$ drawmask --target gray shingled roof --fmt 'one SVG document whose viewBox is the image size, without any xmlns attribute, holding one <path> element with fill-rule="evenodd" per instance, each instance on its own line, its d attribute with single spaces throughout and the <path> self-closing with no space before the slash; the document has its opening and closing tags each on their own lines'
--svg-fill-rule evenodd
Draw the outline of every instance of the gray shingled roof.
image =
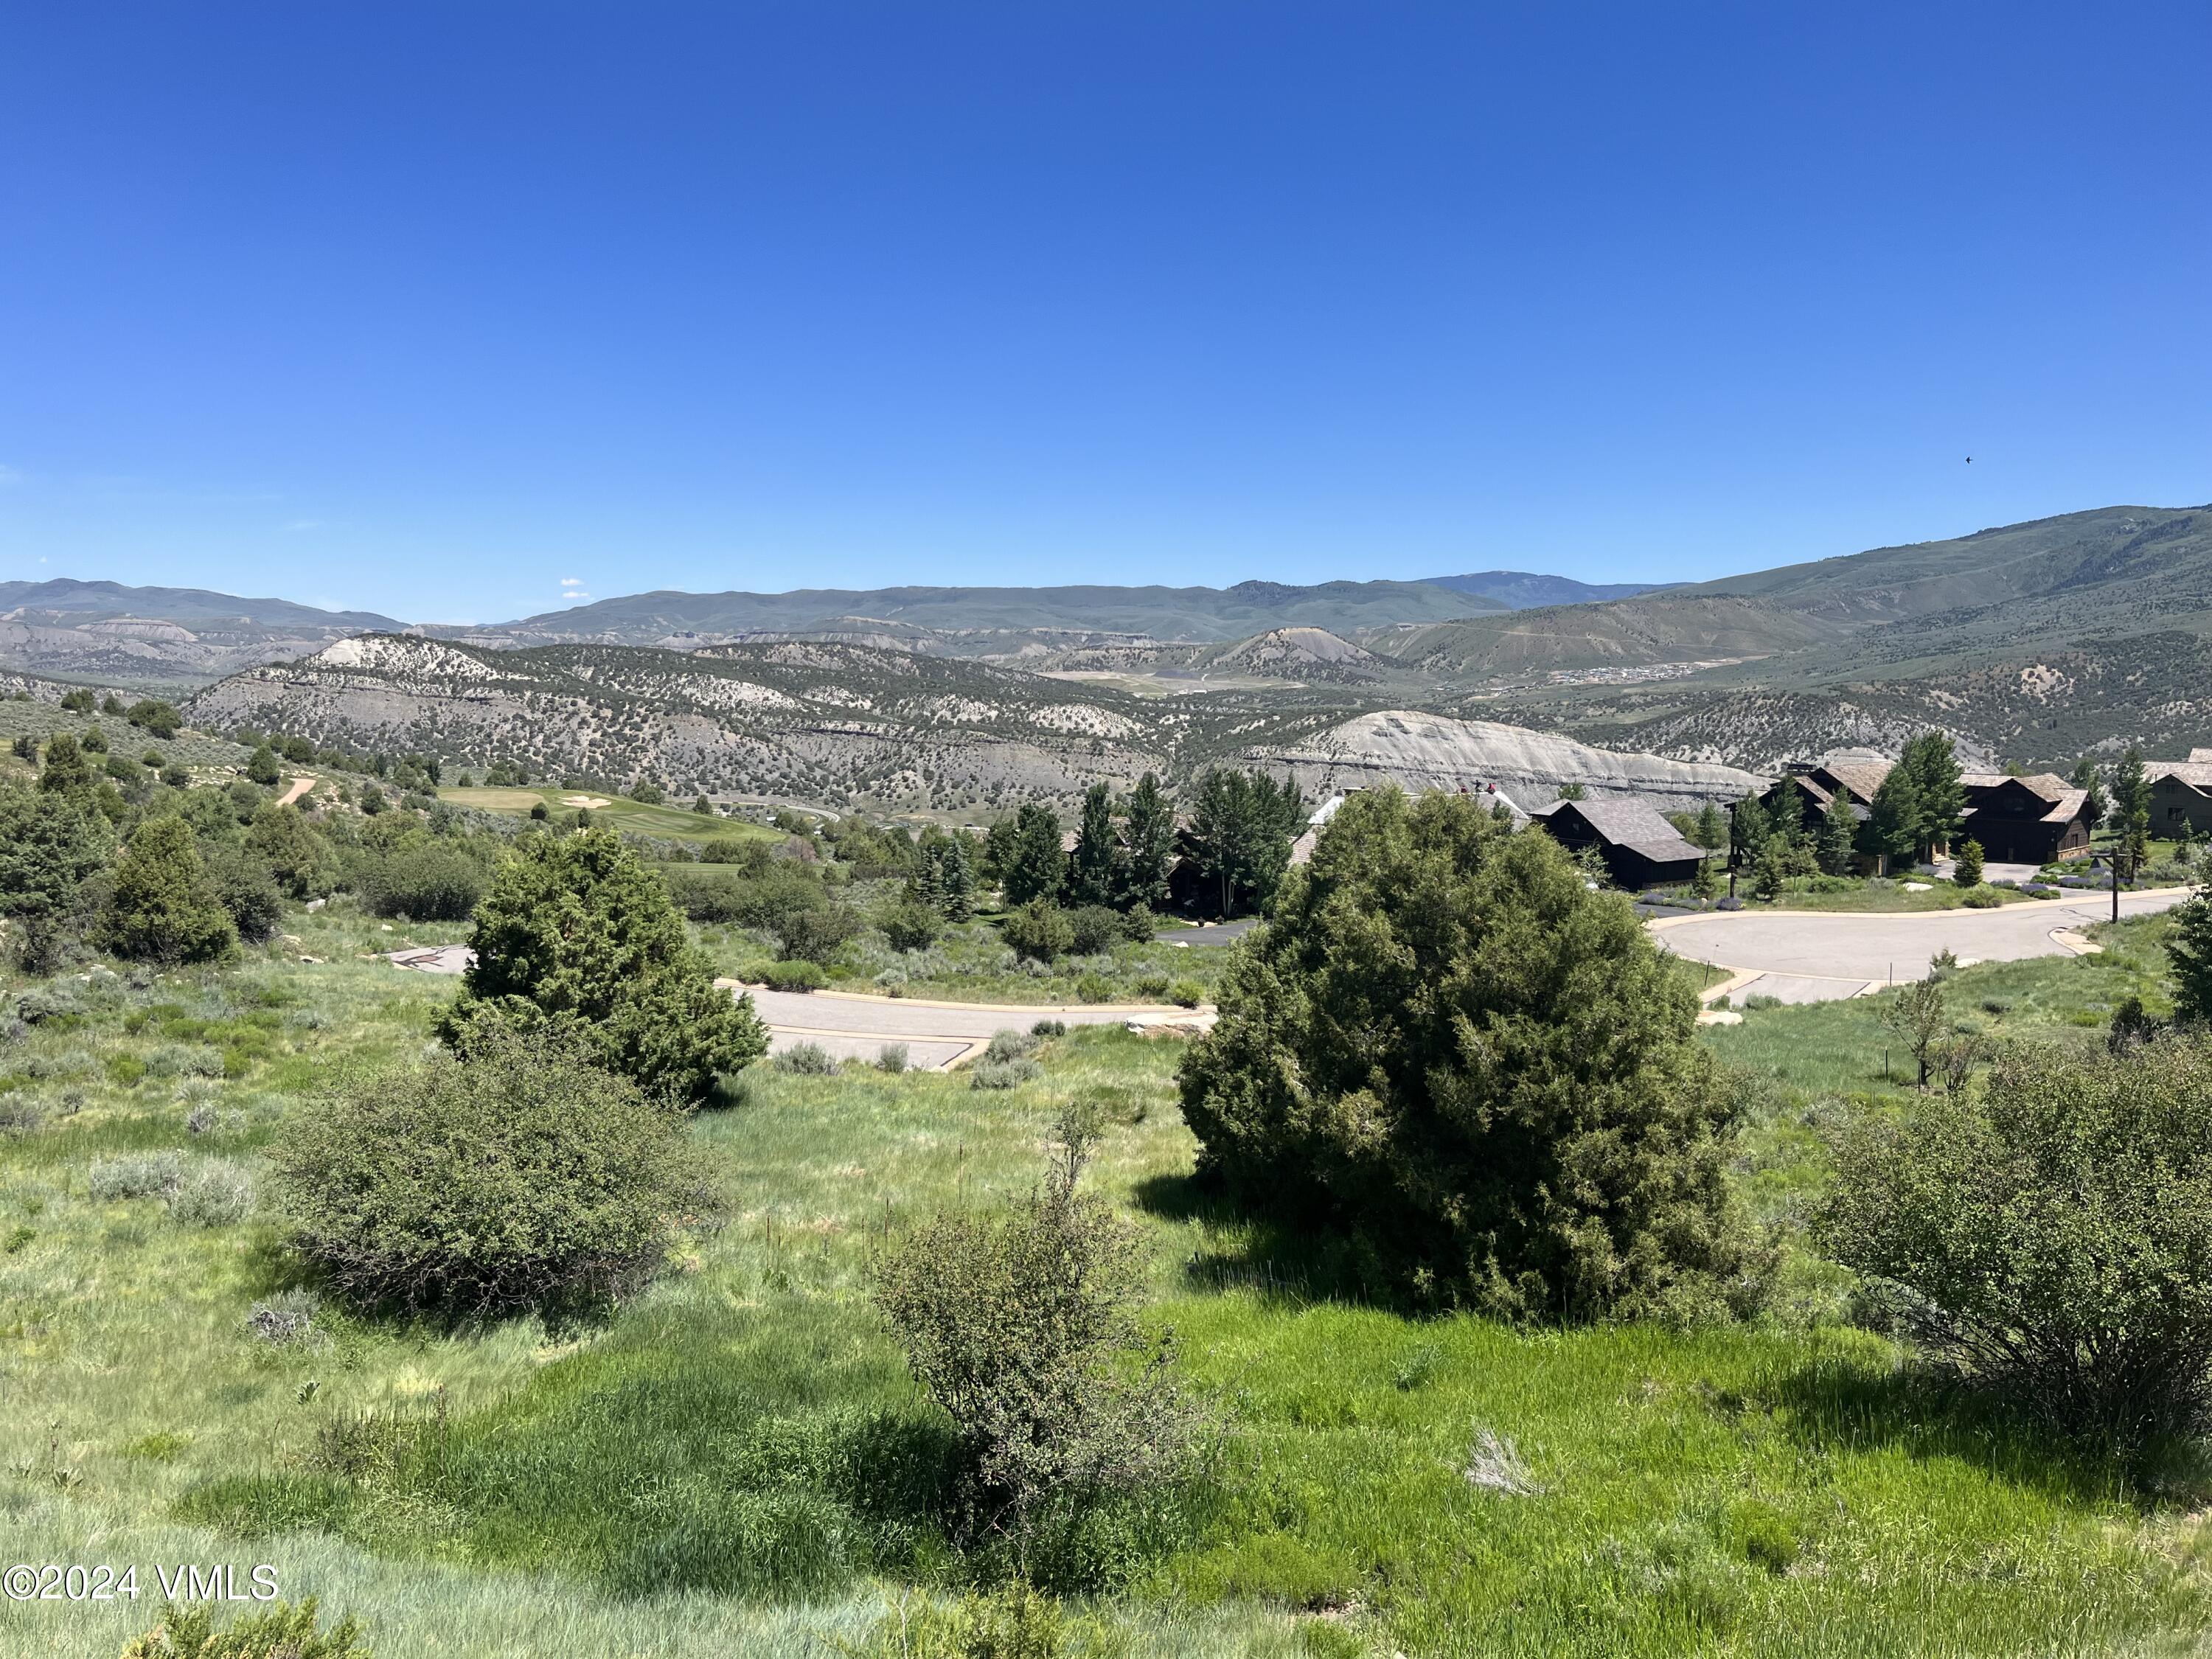
<svg viewBox="0 0 2212 1659">
<path fill-rule="evenodd" d="M 1556 802 L 1532 816 L 1544 819 L 1564 809 L 1571 808 L 1609 844 L 1626 848 L 1654 861 L 1703 859 L 1706 851 L 1691 843 L 1656 809 L 1639 802 L 1626 800 L 1583 800 Z"/>
</svg>

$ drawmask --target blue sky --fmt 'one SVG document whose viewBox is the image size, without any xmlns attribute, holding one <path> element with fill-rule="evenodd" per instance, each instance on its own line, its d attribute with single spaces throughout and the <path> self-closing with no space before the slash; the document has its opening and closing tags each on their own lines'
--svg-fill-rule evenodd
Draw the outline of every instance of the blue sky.
<svg viewBox="0 0 2212 1659">
<path fill-rule="evenodd" d="M 2212 7 L 1302 4 L 458 3 L 85 4 L 14 7 L 0 74 L 0 578 L 75 575 L 276 594 L 424 620 L 496 620 L 638 589 L 1414 576 L 1507 566 L 1604 580 L 1694 578 L 2113 502 L 2175 506 L 2212 499 L 2212 124 L 2202 88 Z"/>
</svg>

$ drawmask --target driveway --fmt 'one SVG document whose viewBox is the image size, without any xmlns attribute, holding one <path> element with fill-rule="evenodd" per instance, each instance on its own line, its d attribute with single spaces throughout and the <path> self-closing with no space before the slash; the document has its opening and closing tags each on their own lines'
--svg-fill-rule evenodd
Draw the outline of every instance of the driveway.
<svg viewBox="0 0 2212 1659">
<path fill-rule="evenodd" d="M 2000 908 L 1882 915 L 1747 910 L 1659 921 L 1650 925 L 1662 947 L 1682 957 L 1751 977 L 1732 987 L 1724 1000 L 1735 1002 L 1752 995 L 1774 995 L 1789 1003 L 1844 999 L 1923 975 L 1929 957 L 1948 948 L 1962 961 L 2006 961 L 2077 951 L 2081 947 L 2059 937 L 2112 917 L 2112 898 L 2099 896 L 2011 904 Z M 2122 916 L 2153 915 L 2184 900 L 2191 890 L 2175 888 L 2121 896 Z"/>
</svg>

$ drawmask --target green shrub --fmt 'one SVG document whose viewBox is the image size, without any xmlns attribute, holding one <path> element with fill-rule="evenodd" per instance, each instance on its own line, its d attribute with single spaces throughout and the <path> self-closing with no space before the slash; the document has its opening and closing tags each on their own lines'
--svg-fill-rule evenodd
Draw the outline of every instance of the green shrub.
<svg viewBox="0 0 2212 1659">
<path fill-rule="evenodd" d="M 1969 839 L 1961 844 L 1955 854 L 1954 880 L 1956 885 L 1963 889 L 1975 889 L 1982 884 L 1984 867 L 1984 851 L 1978 841 Z"/>
<path fill-rule="evenodd" d="M 1147 971 L 1138 975 L 1132 981 L 1132 988 L 1136 995 L 1144 999 L 1158 999 L 1167 996 L 1170 985 L 1170 975 L 1156 971 Z"/>
<path fill-rule="evenodd" d="M 2172 912 L 2165 945 L 2174 982 L 2175 1018 L 2184 1025 L 2212 1027 L 2212 884 L 2208 884 Z"/>
<path fill-rule="evenodd" d="M 1170 1002 L 1186 1008 L 1196 1008 L 1205 1001 L 1206 988 L 1198 981 L 1188 979 L 1178 979 L 1165 986 L 1165 994 Z"/>
<path fill-rule="evenodd" d="M 369 1650 L 360 1644 L 358 1628 L 350 1616 L 326 1632 L 319 1627 L 317 1601 L 311 1596 L 295 1607 L 281 1601 L 252 1613 L 219 1631 L 214 1627 L 211 1604 L 166 1606 L 157 1625 L 125 1647 L 120 1659 L 369 1659 Z"/>
<path fill-rule="evenodd" d="M 166 1196 L 174 1191 L 185 1176 L 183 1154 L 172 1151 L 120 1155 L 111 1158 L 94 1158 L 88 1176 L 89 1194 L 95 1203 L 154 1195 Z"/>
<path fill-rule="evenodd" d="M 1869 1278 L 1925 1355 L 1947 1372 L 2004 1392 L 2061 1429 L 2130 1448 L 2212 1425 L 2212 1044 L 2167 1036 L 2133 1045 L 2123 1054 L 2028 1045 L 2000 1053 L 1984 1088 L 1926 1097 L 1902 1123 L 1869 1111 L 1846 1129 L 1836 1147 L 1837 1176 L 1818 1235 L 1838 1261 Z"/>
<path fill-rule="evenodd" d="M 471 942 L 477 956 L 442 1029 L 448 1041 L 460 1046 L 486 1021 L 526 1030 L 544 1027 L 575 1032 L 600 1063 L 652 1090 L 690 1103 L 705 1097 L 718 1073 L 732 1073 L 766 1051 L 767 1036 L 747 997 L 734 999 L 714 986 L 713 967 L 695 945 L 663 886 L 621 840 L 607 830 L 586 830 L 568 836 L 531 836 L 501 870 L 478 909 Z"/>
<path fill-rule="evenodd" d="M 1074 932 L 1066 914 L 1046 900 L 1038 897 L 1024 903 L 1007 915 L 1001 930 L 1006 945 L 1020 957 L 1048 963 L 1072 949 Z"/>
<path fill-rule="evenodd" d="M 1962 907 L 1979 909 L 1997 908 L 2002 904 L 2002 895 L 1996 890 L 1985 885 L 1978 885 L 1966 892 L 1960 900 Z"/>
<path fill-rule="evenodd" d="M 489 887 L 492 877 L 483 860 L 463 844 L 422 836 L 362 860 L 354 878 L 364 909 L 373 915 L 422 921 L 465 920 L 470 916 Z"/>
<path fill-rule="evenodd" d="M 204 854 L 209 880 L 231 920 L 240 939 L 248 943 L 261 944 L 276 935 L 283 921 L 284 899 L 274 874 L 265 860 L 244 847 L 222 843 L 209 847 Z"/>
<path fill-rule="evenodd" d="M 820 1076 L 834 1074 L 838 1069 L 837 1062 L 821 1045 L 809 1041 L 794 1044 L 775 1055 L 773 1063 L 778 1070 L 792 1074 Z"/>
<path fill-rule="evenodd" d="M 876 1297 L 918 1381 L 951 1420 L 961 1456 L 956 1532 L 970 1542 L 1004 1537 L 1024 1565 L 1047 1508 L 1082 1505 L 1110 1493 L 1135 1492 L 1174 1476 L 1189 1447 L 1196 1419 L 1172 1385 L 1166 1344 L 1155 1345 L 1146 1364 L 1133 1369 L 1124 1361 L 1140 1344 L 1136 1316 L 1151 1255 L 1146 1238 L 1100 1198 L 1077 1189 L 1097 1131 L 1086 1115 L 1073 1109 L 1062 1115 L 1055 1153 L 1042 1185 L 1000 1216 L 941 1212 L 878 1258 Z"/>
<path fill-rule="evenodd" d="M 942 920 L 937 909 L 908 894 L 883 911 L 877 922 L 892 948 L 901 951 L 922 950 L 933 944 L 940 934 Z"/>
<path fill-rule="evenodd" d="M 76 928 L 86 884 L 104 869 L 113 853 L 113 836 L 103 815 L 83 808 L 67 793 L 33 789 L 14 782 L 0 785 L 0 914 L 14 924 L 18 959 L 29 972 L 46 972 L 54 967 Z"/>
<path fill-rule="evenodd" d="M 445 1054 L 398 1072 L 354 1074 L 285 1121 L 270 1158 L 293 1247 L 325 1272 L 334 1291 L 361 1303 L 482 1316 L 532 1306 L 559 1310 L 602 1301 L 641 1285 L 664 1261 L 673 1228 L 708 1213 L 708 1200 L 685 1149 L 680 1113 L 595 1066 L 580 1041 L 488 1028 L 461 1054 Z"/>
<path fill-rule="evenodd" d="M 1041 1076 L 1042 1068 L 1036 1060 L 1025 1058 L 995 1060 L 986 1058 L 976 1060 L 969 1068 L 969 1082 L 971 1089 L 984 1091 L 1010 1091 Z"/>
<path fill-rule="evenodd" d="M 901 1074 L 909 1068 L 909 1053 L 907 1044 L 886 1044 L 879 1049 L 875 1064 L 878 1070 L 889 1074 Z"/>
<path fill-rule="evenodd" d="M 828 964 L 845 945 L 862 930 L 860 916 L 845 904 L 828 902 L 815 907 L 788 910 L 770 925 L 785 959 Z"/>
<path fill-rule="evenodd" d="M 183 1226 L 212 1228 L 237 1224 L 252 1213 L 255 1194 L 251 1176 L 237 1164 L 222 1159 L 208 1158 L 189 1166 L 168 1194 L 167 1209 L 170 1218 Z"/>
<path fill-rule="evenodd" d="M 1069 934 L 1068 949 L 1075 955 L 1090 956 L 1106 951 L 1126 937 L 1121 915 L 1106 907 L 1092 905 L 1080 908 L 1066 912 Z"/>
<path fill-rule="evenodd" d="M 1112 982 L 1097 973 L 1085 973 L 1079 977 L 1074 987 L 1075 994 L 1079 1001 L 1093 1005 L 1108 1003 L 1113 1000 L 1116 990 Z"/>
<path fill-rule="evenodd" d="M 1684 1316 L 1747 1308 L 1756 1289 L 1756 1255 L 1728 1182 L 1737 1097 L 1695 1036 L 1696 1000 L 1620 897 L 1589 891 L 1571 858 L 1548 836 L 1505 832 L 1471 798 L 1375 789 L 1351 795 L 1321 836 L 1310 862 L 1286 876 L 1268 923 L 1231 954 L 1214 1030 L 1191 1048 L 1180 1071 L 1184 1113 L 1203 1147 L 1202 1167 L 1245 1198 L 1299 1224 L 1326 1224 L 1351 1235 L 1383 1285 L 1513 1316 L 1583 1318 L 1661 1312 Z"/>
<path fill-rule="evenodd" d="M 236 948 L 237 931 L 202 861 L 191 827 L 174 815 L 146 819 L 132 834 L 115 868 L 112 890 L 97 931 L 100 944 L 118 954 L 167 963 L 216 960 L 231 955 Z"/>
<path fill-rule="evenodd" d="M 781 992 L 805 993 L 822 988 L 829 983 L 827 972 L 821 965 L 811 961 L 801 959 L 790 961 L 774 961 L 760 964 L 757 971 L 762 980 L 772 989 Z"/>
<path fill-rule="evenodd" d="M 282 773 L 278 757 L 270 744 L 264 743 L 254 750 L 249 758 L 246 771 L 246 781 L 265 787 L 276 786 L 281 780 Z"/>
</svg>

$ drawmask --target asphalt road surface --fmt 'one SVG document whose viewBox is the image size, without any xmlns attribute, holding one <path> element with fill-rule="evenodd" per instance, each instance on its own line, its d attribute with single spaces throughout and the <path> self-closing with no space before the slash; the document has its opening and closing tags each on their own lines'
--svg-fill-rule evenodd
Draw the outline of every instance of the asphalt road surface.
<svg viewBox="0 0 2212 1659">
<path fill-rule="evenodd" d="M 875 1060 L 885 1047 L 904 1045 L 912 1066 L 938 1069 L 973 1056 L 1000 1030 L 1027 1030 L 1040 1019 L 1057 1019 L 1067 1024 L 1178 1025 L 1209 1027 L 1212 1013 L 1153 1005 L 966 1005 L 829 993 L 783 993 L 753 988 L 750 992 L 758 1013 L 770 1025 L 772 1054 L 802 1042 L 816 1042 L 834 1057 Z"/>
<path fill-rule="evenodd" d="M 1661 946 L 1686 959 L 1760 976 L 1729 993 L 1730 1002 L 1763 994 L 1791 1002 L 1841 1000 L 1888 983 L 1922 976 L 1930 957 L 1948 947 L 1962 961 L 2000 961 L 2068 953 L 2069 946 L 2052 935 L 2111 919 L 2112 898 L 2100 896 L 2011 904 L 1992 910 L 1955 910 L 1887 915 L 1739 911 L 1664 921 L 1653 927 Z M 2122 916 L 2154 914 L 2184 900 L 2189 889 L 2171 889 L 2121 896 Z"/>
</svg>

